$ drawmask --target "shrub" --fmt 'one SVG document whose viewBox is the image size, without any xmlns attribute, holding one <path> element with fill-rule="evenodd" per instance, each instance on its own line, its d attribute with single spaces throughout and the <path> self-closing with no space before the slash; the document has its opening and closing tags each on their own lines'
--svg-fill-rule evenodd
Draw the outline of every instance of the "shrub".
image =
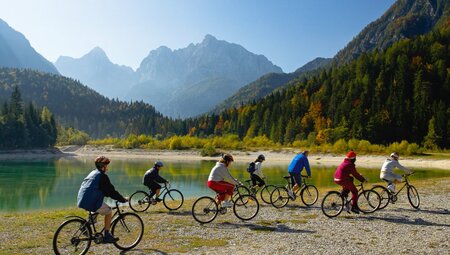
<svg viewBox="0 0 450 255">
<path fill-rule="evenodd" d="M 216 156 L 220 154 L 221 153 L 217 151 L 213 146 L 209 145 L 205 145 L 202 149 L 201 152 L 201 156 L 212 156 L 210 157 Z"/>
<path fill-rule="evenodd" d="M 338 139 L 340 140 L 336 141 L 332 147 L 332 152 L 335 153 L 342 153 L 347 151 L 347 142 L 343 139 Z"/>
</svg>

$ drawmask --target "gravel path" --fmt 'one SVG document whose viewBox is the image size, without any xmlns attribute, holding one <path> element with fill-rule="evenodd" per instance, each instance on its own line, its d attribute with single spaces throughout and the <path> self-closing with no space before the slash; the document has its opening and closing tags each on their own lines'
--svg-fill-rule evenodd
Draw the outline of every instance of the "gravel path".
<svg viewBox="0 0 450 255">
<path fill-rule="evenodd" d="M 449 199 L 450 179 L 435 179 L 417 186 L 421 200 L 420 210 L 413 209 L 409 204 L 405 193 L 401 192 L 398 203 L 388 205 L 385 209 L 372 214 L 360 215 L 343 213 L 335 219 L 327 219 L 320 210 L 321 195 L 316 205 L 311 208 L 306 208 L 297 201 L 282 209 L 276 209 L 265 204 L 256 218 L 248 222 L 239 221 L 230 211 L 224 215 L 219 215 L 211 224 L 201 225 L 195 222 L 190 214 L 190 202 L 181 211 L 169 214 L 163 207 L 150 208 L 146 213 L 140 213 L 146 225 L 146 232 L 143 240 L 136 249 L 125 254 L 294 254 L 372 254 L 450 254 L 450 204 Z M 98 254 L 119 254 L 112 245 L 94 245 L 92 251 Z"/>
</svg>

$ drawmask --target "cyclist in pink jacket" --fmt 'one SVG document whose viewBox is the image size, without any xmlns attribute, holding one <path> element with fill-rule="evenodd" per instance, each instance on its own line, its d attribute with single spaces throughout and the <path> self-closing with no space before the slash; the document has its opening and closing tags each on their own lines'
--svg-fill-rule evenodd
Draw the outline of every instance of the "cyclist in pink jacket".
<svg viewBox="0 0 450 255">
<path fill-rule="evenodd" d="M 350 190 L 352 194 L 352 201 L 351 205 L 352 205 L 351 211 L 359 215 L 359 209 L 357 205 L 358 195 L 358 191 L 356 187 L 353 182 L 353 177 L 364 183 L 365 178 L 356 171 L 355 163 L 356 159 L 356 154 L 353 150 L 347 153 L 346 157 L 342 163 L 338 167 L 334 175 L 334 179 L 335 183 L 343 187 L 342 195 L 347 197 Z"/>
</svg>

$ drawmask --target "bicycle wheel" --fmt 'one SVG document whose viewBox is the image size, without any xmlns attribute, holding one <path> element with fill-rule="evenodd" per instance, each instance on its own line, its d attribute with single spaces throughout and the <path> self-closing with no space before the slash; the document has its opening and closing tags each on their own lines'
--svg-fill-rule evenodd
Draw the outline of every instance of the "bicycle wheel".
<svg viewBox="0 0 450 255">
<path fill-rule="evenodd" d="M 420 205 L 420 200 L 419 195 L 417 190 L 414 186 L 410 185 L 409 185 L 407 189 L 407 194 L 409 202 L 413 208 L 418 209 Z"/>
<path fill-rule="evenodd" d="M 147 210 L 149 208 L 150 204 L 150 197 L 149 197 L 147 192 L 143 191 L 137 191 L 131 195 L 129 199 L 129 205 L 132 210 L 136 212 L 143 212 Z"/>
<path fill-rule="evenodd" d="M 307 206 L 310 206 L 316 203 L 318 199 L 318 192 L 317 188 L 313 185 L 306 185 L 301 191 L 300 195 L 303 203 Z"/>
<path fill-rule="evenodd" d="M 380 185 L 376 185 L 370 190 L 372 190 L 379 194 L 381 200 L 380 201 L 380 205 L 378 209 L 383 209 L 389 204 L 390 200 L 390 194 L 389 190 L 385 187 Z"/>
<path fill-rule="evenodd" d="M 289 197 L 287 188 L 283 187 L 276 187 L 271 194 L 270 201 L 271 199 L 271 204 L 276 208 L 281 208 L 285 206 L 286 206 L 289 201 Z"/>
<path fill-rule="evenodd" d="M 251 193 L 250 189 L 247 187 L 242 185 L 238 185 L 236 188 L 235 192 L 234 192 L 232 197 L 232 201 L 235 202 L 238 197 L 242 195 L 250 195 Z"/>
<path fill-rule="evenodd" d="M 263 202 L 267 204 L 271 204 L 270 198 L 271 194 L 276 187 L 277 186 L 271 185 L 266 185 L 262 190 L 261 188 L 260 196 Z"/>
<path fill-rule="evenodd" d="M 192 215 L 196 221 L 203 224 L 204 223 L 208 223 L 214 220 L 216 217 L 218 213 L 218 205 L 214 199 L 210 197 L 205 196 L 200 198 L 195 201 L 192 207 Z"/>
<path fill-rule="evenodd" d="M 326 195 L 325 196 L 322 201 L 321 208 L 322 211 L 327 217 L 332 218 L 338 216 L 342 211 L 344 207 L 344 200 L 341 195 L 340 192 L 335 191 L 331 191 Z"/>
<path fill-rule="evenodd" d="M 259 210 L 259 203 L 257 199 L 254 196 L 250 195 L 243 195 L 239 197 L 238 197 L 235 202 L 233 206 L 233 211 L 237 218 L 238 218 L 245 221 L 246 220 L 250 220 L 252 219 L 258 214 Z"/>
<path fill-rule="evenodd" d="M 91 239 L 92 231 L 85 220 L 75 218 L 66 221 L 59 226 L 54 235 L 53 240 L 53 248 L 54 252 L 58 255 L 69 254 L 86 254 L 91 244 Z"/>
<path fill-rule="evenodd" d="M 144 230 L 144 225 L 142 220 L 137 214 L 128 212 L 122 214 L 112 222 L 111 228 L 111 232 L 114 236 L 119 238 L 119 240 L 113 244 L 119 249 L 124 250 L 128 250 L 133 248 L 138 245 L 142 238 Z"/>
<path fill-rule="evenodd" d="M 358 197 L 358 206 L 360 210 L 364 213 L 372 213 L 376 211 L 379 207 L 381 203 L 381 199 L 379 194 L 376 192 L 372 190 L 365 190 L 365 191 L 359 194 Z"/>
<path fill-rule="evenodd" d="M 163 197 L 163 203 L 165 207 L 169 210 L 175 210 L 179 209 L 182 205 L 184 201 L 184 198 L 182 194 L 179 190 L 173 189 L 171 189 L 166 192 Z"/>
</svg>

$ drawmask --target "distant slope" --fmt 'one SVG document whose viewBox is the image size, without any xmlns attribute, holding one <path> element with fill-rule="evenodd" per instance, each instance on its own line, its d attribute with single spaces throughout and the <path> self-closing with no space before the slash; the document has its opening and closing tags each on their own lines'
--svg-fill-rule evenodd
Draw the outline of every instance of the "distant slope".
<svg viewBox="0 0 450 255">
<path fill-rule="evenodd" d="M 80 80 L 80 81 L 96 91 L 110 98 L 122 98 L 128 91 L 135 82 L 135 74 L 132 68 L 115 64 L 111 62 L 104 51 L 100 48 L 96 47 L 87 54 L 78 59 L 74 58 L 62 56 L 54 63 L 60 73 L 65 76 Z"/>
<path fill-rule="evenodd" d="M 153 105 L 164 114 L 174 117 L 191 117 L 208 111 L 220 102 L 234 93 L 244 85 L 267 73 L 281 73 L 282 69 L 273 64 L 264 56 L 251 53 L 240 45 L 217 39 L 210 35 L 206 35 L 203 41 L 197 44 L 191 44 L 187 47 L 173 51 L 165 46 L 152 51 L 142 62 L 137 70 L 138 82 L 131 90 L 127 97 L 128 99 L 143 100 Z M 205 94 L 199 94 L 200 90 Z"/>
<path fill-rule="evenodd" d="M 34 50 L 24 35 L 16 31 L 7 24 L 7 23 L 0 19 L 0 67 L 26 68 L 51 73 L 58 74 L 58 72 L 51 62 L 50 62 Z"/>
<path fill-rule="evenodd" d="M 270 73 L 262 76 L 256 80 L 252 82 L 238 90 L 235 94 L 228 98 L 222 103 L 218 105 L 214 108 L 213 112 L 217 113 L 225 109 L 233 107 L 238 107 L 258 100 L 269 94 L 275 90 L 286 85 L 291 81 L 305 73 L 327 66 L 330 63 L 331 59 L 325 58 L 316 58 L 303 66 L 299 68 L 293 73 Z"/>
<path fill-rule="evenodd" d="M 401 39 L 414 37 L 429 32 L 438 23 L 445 23 L 449 14 L 450 0 L 398 0 L 378 19 L 367 26 L 343 49 L 334 57 L 334 62 L 338 64 L 345 64 L 363 54 L 375 50 L 383 50 Z"/>
<path fill-rule="evenodd" d="M 112 100 L 105 97 L 75 80 L 56 75 L 21 69 L 0 68 L 0 101 L 5 101 L 10 97 L 13 87 L 17 85 L 21 89 L 23 101 L 33 101 L 38 107 L 47 106 L 54 115 L 58 121 L 67 126 L 72 126 L 78 129 L 85 131 L 94 138 L 109 136 L 113 136 L 117 137 L 132 133 L 141 134 L 160 134 L 164 135 L 168 132 L 176 133 L 178 131 L 173 128 L 175 121 L 172 121 L 155 111 L 153 106 L 140 102 L 130 103 Z"/>
</svg>

